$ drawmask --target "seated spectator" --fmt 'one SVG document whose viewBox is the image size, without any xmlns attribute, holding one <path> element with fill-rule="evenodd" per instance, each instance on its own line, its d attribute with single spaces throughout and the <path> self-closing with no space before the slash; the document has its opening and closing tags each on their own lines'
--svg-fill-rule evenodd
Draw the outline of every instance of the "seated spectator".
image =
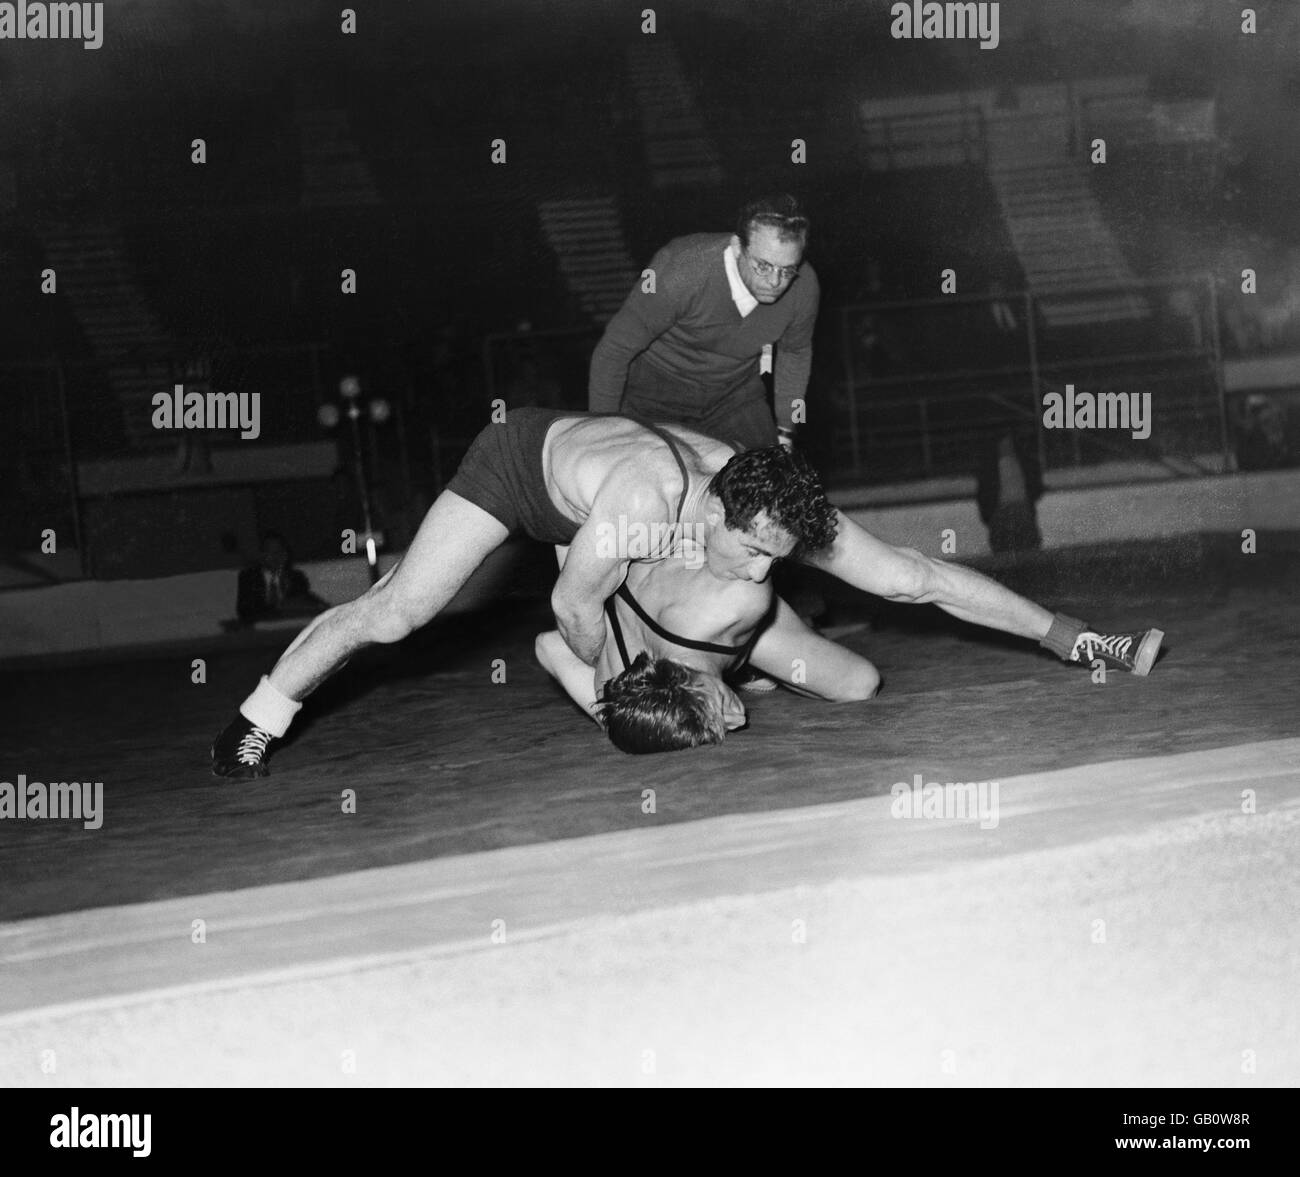
<svg viewBox="0 0 1300 1177">
<path fill-rule="evenodd" d="M 1287 441 L 1286 413 L 1276 400 L 1262 394 L 1251 394 L 1245 401 L 1238 415 L 1236 434 L 1236 452 L 1238 469 L 1242 471 L 1273 469 L 1290 465 L 1293 460 Z"/>
<path fill-rule="evenodd" d="M 328 604 L 311 592 L 308 579 L 305 574 L 293 566 L 291 553 L 285 538 L 274 531 L 263 535 L 260 560 L 242 569 L 239 575 L 237 598 L 237 613 L 241 622 L 250 625 L 267 618 L 310 616 L 328 608 Z"/>
</svg>

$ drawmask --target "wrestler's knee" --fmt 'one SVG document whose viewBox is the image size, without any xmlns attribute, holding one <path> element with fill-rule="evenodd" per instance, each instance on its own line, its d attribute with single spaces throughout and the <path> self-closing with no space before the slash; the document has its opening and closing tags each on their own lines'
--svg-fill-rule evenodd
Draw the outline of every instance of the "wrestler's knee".
<svg viewBox="0 0 1300 1177">
<path fill-rule="evenodd" d="M 392 644 L 403 640 L 430 620 L 434 611 L 410 595 L 384 582 L 375 586 L 354 604 L 359 607 L 356 622 L 364 641 L 380 644 Z"/>
<path fill-rule="evenodd" d="M 873 664 L 864 660 L 846 679 L 844 686 L 844 696 L 842 701 L 865 701 L 873 698 L 878 693 L 881 682 L 881 676 Z"/>
</svg>

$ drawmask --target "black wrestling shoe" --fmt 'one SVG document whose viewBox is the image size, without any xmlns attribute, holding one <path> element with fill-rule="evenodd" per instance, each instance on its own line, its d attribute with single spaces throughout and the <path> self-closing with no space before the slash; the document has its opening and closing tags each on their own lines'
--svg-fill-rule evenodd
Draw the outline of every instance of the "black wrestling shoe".
<svg viewBox="0 0 1300 1177">
<path fill-rule="evenodd" d="M 257 727 L 240 713 L 215 739 L 211 749 L 213 776 L 241 779 L 251 779 L 269 776 L 269 768 L 266 763 L 268 745 L 275 737 L 270 733 Z"/>
<path fill-rule="evenodd" d="M 1100 657 L 1110 668 L 1127 670 L 1138 676 L 1147 676 L 1157 657 L 1164 635 L 1163 631 L 1154 628 L 1144 631 L 1108 634 L 1085 630 L 1076 639 L 1068 660 L 1088 665 Z"/>
</svg>

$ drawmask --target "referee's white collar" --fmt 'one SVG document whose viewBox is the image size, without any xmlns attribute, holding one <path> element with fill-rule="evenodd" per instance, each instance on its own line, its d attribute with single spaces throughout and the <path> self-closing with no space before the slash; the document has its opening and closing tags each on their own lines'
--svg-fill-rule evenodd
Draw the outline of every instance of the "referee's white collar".
<svg viewBox="0 0 1300 1177">
<path fill-rule="evenodd" d="M 740 276 L 735 256 L 729 242 L 724 248 L 724 264 L 732 298 L 740 315 L 745 318 L 760 304 L 744 284 Z"/>
</svg>

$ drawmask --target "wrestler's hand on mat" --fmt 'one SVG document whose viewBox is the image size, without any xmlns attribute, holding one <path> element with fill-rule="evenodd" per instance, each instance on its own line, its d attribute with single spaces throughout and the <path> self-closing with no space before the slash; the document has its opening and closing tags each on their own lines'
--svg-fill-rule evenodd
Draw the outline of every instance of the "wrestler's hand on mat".
<svg viewBox="0 0 1300 1177">
<path fill-rule="evenodd" d="M 710 674 L 704 676 L 701 685 L 721 711 L 727 731 L 733 731 L 743 727 L 748 723 L 744 704 L 736 693 L 720 679 Z"/>
<path fill-rule="evenodd" d="M 724 689 L 727 695 L 724 707 L 724 719 L 728 732 L 745 727 L 748 721 L 744 705 L 737 694 L 724 684 Z"/>
</svg>

